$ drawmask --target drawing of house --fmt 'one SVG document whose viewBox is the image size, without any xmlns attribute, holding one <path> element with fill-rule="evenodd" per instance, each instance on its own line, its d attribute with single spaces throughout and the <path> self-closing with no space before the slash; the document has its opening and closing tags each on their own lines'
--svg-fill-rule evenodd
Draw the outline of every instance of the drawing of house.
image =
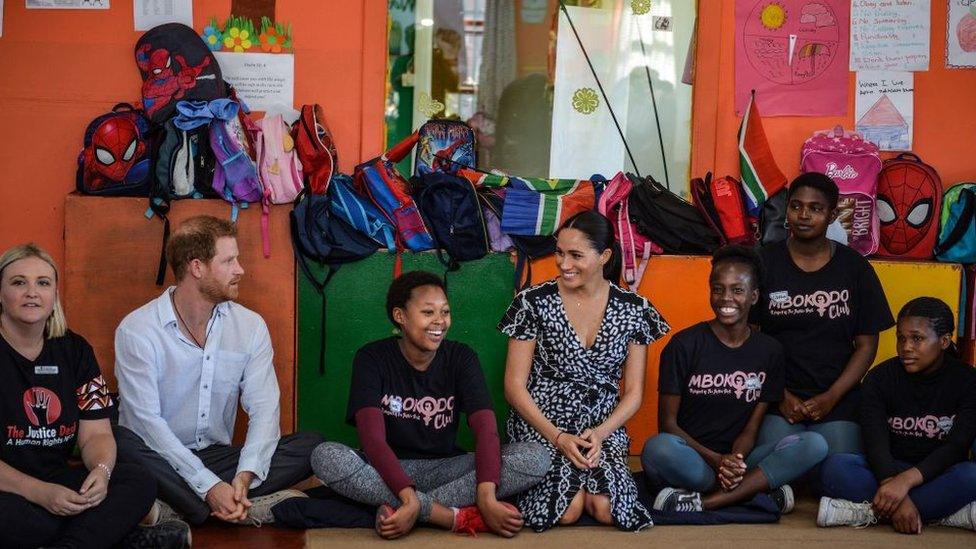
<svg viewBox="0 0 976 549">
<path fill-rule="evenodd" d="M 889 97 L 885 93 L 878 100 L 858 121 L 856 125 L 856 130 L 864 135 L 867 140 L 873 142 L 883 150 L 909 150 L 911 146 L 910 129 L 909 125 Z"/>
</svg>

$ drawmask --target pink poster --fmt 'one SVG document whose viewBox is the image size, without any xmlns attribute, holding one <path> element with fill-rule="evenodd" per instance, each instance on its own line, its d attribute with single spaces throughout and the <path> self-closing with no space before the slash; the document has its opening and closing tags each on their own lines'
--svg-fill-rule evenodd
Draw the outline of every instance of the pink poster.
<svg viewBox="0 0 976 549">
<path fill-rule="evenodd" d="M 758 107 L 764 116 L 798 115 L 803 116 L 842 116 L 847 115 L 850 0 L 736 0 L 735 71 L 735 108 L 738 115 L 745 111 L 752 88 L 756 90 Z"/>
</svg>

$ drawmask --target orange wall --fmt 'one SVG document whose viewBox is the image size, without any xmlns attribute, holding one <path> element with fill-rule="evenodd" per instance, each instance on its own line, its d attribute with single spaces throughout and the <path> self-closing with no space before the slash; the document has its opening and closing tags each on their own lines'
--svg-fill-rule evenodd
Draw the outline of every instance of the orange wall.
<svg viewBox="0 0 976 549">
<path fill-rule="evenodd" d="M 976 181 L 976 103 L 973 99 L 976 88 L 976 70 L 945 70 L 946 1 L 934 0 L 932 4 L 930 71 L 915 73 L 914 151 L 938 170 L 946 186 L 963 180 Z M 699 32 L 694 95 L 692 173 L 696 177 L 710 170 L 722 175 L 739 173 L 736 133 L 740 119 L 734 113 L 734 16 L 735 0 L 699 0 Z M 769 117 L 762 120 L 779 168 L 791 179 L 799 174 L 799 151 L 804 140 L 814 131 L 841 125 L 853 128 L 855 72 L 850 74 L 848 117 Z"/>
<path fill-rule="evenodd" d="M 51 251 L 59 264 L 63 264 L 64 196 L 74 188 L 76 161 L 87 122 L 120 101 L 138 102 L 141 81 L 133 57 L 133 46 L 142 33 L 134 30 L 131 1 L 114 1 L 110 10 L 26 10 L 24 1 L 6 1 L 4 8 L 3 35 L 0 39 L 0 109 L 5 137 L 0 155 L 0 250 L 31 239 Z M 345 1 L 290 0 L 278 2 L 277 20 L 292 23 L 296 57 L 295 104 L 317 102 L 323 105 L 337 143 L 342 170 L 349 171 L 361 158 L 376 154 L 382 149 L 382 130 L 386 2 L 382 0 Z M 200 31 L 213 14 L 223 21 L 230 8 L 230 0 L 194 0 L 194 28 Z"/>
</svg>

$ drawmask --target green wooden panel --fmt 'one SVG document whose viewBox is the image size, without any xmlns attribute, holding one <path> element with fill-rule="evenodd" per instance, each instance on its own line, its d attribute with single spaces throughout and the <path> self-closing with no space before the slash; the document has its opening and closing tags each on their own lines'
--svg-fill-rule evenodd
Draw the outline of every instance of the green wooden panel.
<svg viewBox="0 0 976 549">
<path fill-rule="evenodd" d="M 326 349 L 324 375 L 319 373 L 319 355 L 321 340 L 321 298 L 300 271 L 298 275 L 298 428 L 318 431 L 328 439 L 358 446 L 355 430 L 345 423 L 352 360 L 356 351 L 365 343 L 391 335 L 394 331 L 385 311 L 386 291 L 393 277 L 394 256 L 380 252 L 364 260 L 342 266 L 326 289 Z M 460 270 L 448 276 L 448 294 L 452 312 L 452 325 L 447 338 L 466 343 L 478 353 L 489 386 L 502 433 L 502 425 L 508 410 L 503 393 L 503 377 L 508 339 L 494 328 L 512 300 L 514 267 L 508 254 L 491 254 L 481 260 L 464 263 Z M 403 271 L 426 270 L 441 274 L 445 270 L 433 253 L 405 253 L 403 257 Z M 460 440 L 462 447 L 471 448 L 473 442 L 463 420 Z M 315 271 L 321 277 L 325 269 Z"/>
</svg>

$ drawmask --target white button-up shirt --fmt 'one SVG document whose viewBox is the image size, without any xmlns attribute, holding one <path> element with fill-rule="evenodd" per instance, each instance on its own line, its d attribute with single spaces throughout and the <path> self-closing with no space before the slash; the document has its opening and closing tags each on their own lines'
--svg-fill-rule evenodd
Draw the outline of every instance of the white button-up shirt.
<svg viewBox="0 0 976 549">
<path fill-rule="evenodd" d="M 170 287 L 159 297 L 131 313 L 122 321 L 115 334 L 115 371 L 120 391 L 120 424 L 137 433 L 150 448 L 160 454 L 203 500 L 211 488 L 221 481 L 191 450 L 201 450 L 213 444 L 231 445 L 239 400 L 249 419 L 245 443 L 241 452 L 237 470 L 254 472 L 253 488 L 266 478 L 280 436 L 279 419 L 279 390 L 273 366 L 273 351 L 267 326 L 258 314 L 234 302 L 224 302 L 217 305 L 208 324 L 205 346 L 201 349 L 180 331 L 171 296 L 174 287 Z"/>
</svg>

